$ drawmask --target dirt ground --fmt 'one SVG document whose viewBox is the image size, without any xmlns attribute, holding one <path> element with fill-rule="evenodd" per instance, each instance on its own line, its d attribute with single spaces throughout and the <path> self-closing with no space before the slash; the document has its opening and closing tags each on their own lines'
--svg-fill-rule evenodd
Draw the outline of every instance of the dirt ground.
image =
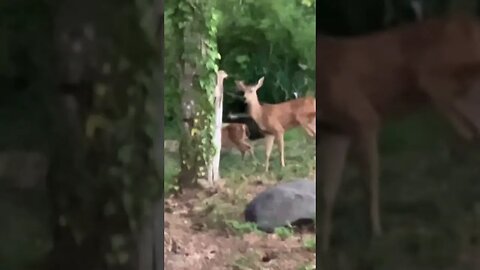
<svg viewBox="0 0 480 270">
<path fill-rule="evenodd" d="M 180 195 L 172 196 L 165 201 L 164 260 L 166 270 L 198 269 L 213 270 L 229 269 L 240 270 L 272 270 L 276 269 L 289 270 L 306 270 L 315 269 L 316 251 L 308 248 L 304 245 L 306 238 L 315 239 L 315 232 L 296 232 L 283 240 L 276 234 L 267 234 L 256 232 L 236 233 L 221 226 L 214 226 L 206 225 L 211 217 L 205 216 L 204 198 L 210 198 L 214 196 L 221 199 L 216 202 L 235 204 L 238 209 L 243 209 L 244 204 L 231 200 L 231 191 L 226 188 L 212 195 L 202 191 L 189 190 Z M 264 184 L 253 183 L 248 186 L 244 201 L 251 199 L 254 195 L 265 188 Z M 241 211 L 234 212 L 234 218 L 239 222 L 243 222 L 243 217 Z"/>
</svg>

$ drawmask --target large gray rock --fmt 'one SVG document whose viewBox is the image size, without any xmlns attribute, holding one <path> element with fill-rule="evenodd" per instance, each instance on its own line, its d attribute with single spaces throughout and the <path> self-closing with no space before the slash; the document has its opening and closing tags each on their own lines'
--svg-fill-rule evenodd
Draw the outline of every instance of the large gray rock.
<svg viewBox="0 0 480 270">
<path fill-rule="evenodd" d="M 246 221 L 256 223 L 259 229 L 268 232 L 272 232 L 277 227 L 288 225 L 300 220 L 310 219 L 314 220 L 316 211 L 316 194 L 315 189 L 316 185 L 315 181 L 302 179 L 289 182 L 282 183 L 267 189 L 259 194 L 247 205 L 244 213 Z"/>
</svg>

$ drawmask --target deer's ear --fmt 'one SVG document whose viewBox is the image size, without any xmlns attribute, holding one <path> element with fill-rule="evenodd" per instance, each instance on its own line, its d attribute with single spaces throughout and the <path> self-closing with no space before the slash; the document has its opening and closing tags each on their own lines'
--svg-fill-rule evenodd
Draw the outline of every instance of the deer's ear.
<svg viewBox="0 0 480 270">
<path fill-rule="evenodd" d="M 243 91 L 245 90 L 245 86 L 243 81 L 236 80 L 235 83 L 237 87 L 237 88 L 239 91 Z"/>
<path fill-rule="evenodd" d="M 255 87 L 256 91 L 257 90 L 263 85 L 264 81 L 264 77 L 261 77 L 258 81 L 256 86 Z"/>
</svg>

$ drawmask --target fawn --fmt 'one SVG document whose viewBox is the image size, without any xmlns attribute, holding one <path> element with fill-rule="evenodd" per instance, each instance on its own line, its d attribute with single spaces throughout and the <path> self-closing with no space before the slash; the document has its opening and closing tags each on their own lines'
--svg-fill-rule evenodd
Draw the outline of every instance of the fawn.
<svg viewBox="0 0 480 270">
<path fill-rule="evenodd" d="M 244 160 L 245 154 L 248 151 L 254 159 L 253 147 L 247 142 L 249 134 L 248 128 L 245 124 L 237 123 L 232 123 L 222 127 L 221 134 L 221 139 L 222 149 L 227 149 L 236 148 L 240 151 L 242 156 L 242 160 Z"/>
</svg>

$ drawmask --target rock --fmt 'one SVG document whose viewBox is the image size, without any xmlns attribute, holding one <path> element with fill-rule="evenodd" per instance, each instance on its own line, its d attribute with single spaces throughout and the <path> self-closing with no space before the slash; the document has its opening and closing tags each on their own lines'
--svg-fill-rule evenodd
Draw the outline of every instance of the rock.
<svg viewBox="0 0 480 270">
<path fill-rule="evenodd" d="M 316 185 L 315 181 L 303 179 L 279 184 L 267 189 L 259 194 L 247 205 L 244 213 L 246 221 L 256 223 L 259 229 L 268 232 L 273 232 L 275 228 L 291 224 L 297 221 L 307 219 L 314 220 L 316 211 L 316 194 L 315 190 Z"/>
</svg>

